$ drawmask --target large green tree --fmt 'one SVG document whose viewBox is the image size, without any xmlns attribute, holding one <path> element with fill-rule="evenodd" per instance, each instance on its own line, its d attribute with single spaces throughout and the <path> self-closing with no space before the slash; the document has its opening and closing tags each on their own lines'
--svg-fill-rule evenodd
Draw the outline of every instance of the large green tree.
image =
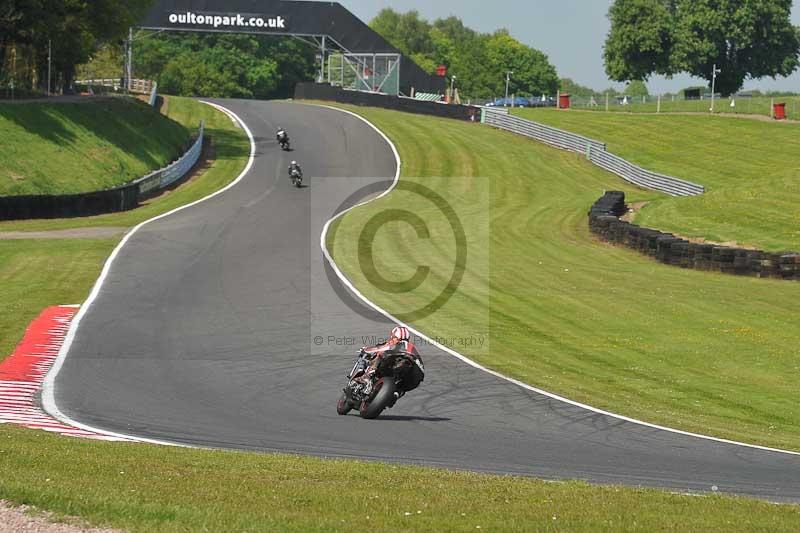
<svg viewBox="0 0 800 533">
<path fill-rule="evenodd" d="M 552 94 L 556 92 L 559 79 L 555 69 L 549 62 L 546 55 L 539 51 L 525 45 L 515 39 L 505 30 L 499 30 L 491 36 L 487 43 L 487 55 L 488 63 L 485 67 L 492 75 L 489 85 L 494 94 L 502 94 L 505 89 L 506 73 L 513 71 L 509 83 L 509 90 L 510 94 L 523 95 Z"/>
<path fill-rule="evenodd" d="M 46 86 L 47 58 L 48 43 L 52 43 L 53 65 L 59 78 L 65 86 L 71 82 L 77 64 L 87 61 L 102 45 L 123 39 L 128 28 L 142 16 L 153 0 L 0 0 L 0 76 L 6 80 L 12 74 L 16 80 L 21 78 L 33 85 Z M 22 57 L 31 68 L 24 72 L 8 72 L 13 67 L 7 59 L 10 54 L 16 59 Z"/>
<path fill-rule="evenodd" d="M 652 73 L 669 75 L 685 72 L 711 81 L 714 64 L 720 70 L 716 79 L 716 88 L 724 94 L 734 93 L 749 78 L 788 76 L 797 69 L 800 50 L 800 34 L 790 21 L 792 0 L 616 0 L 609 11 L 611 29 L 605 44 L 604 55 L 606 71 L 610 78 L 617 81 L 646 80 Z"/>
<path fill-rule="evenodd" d="M 673 39 L 673 23 L 672 2 L 668 0 L 616 0 L 609 10 L 608 16 L 611 22 L 611 29 L 604 46 L 605 71 L 611 79 L 618 81 L 645 80 L 653 73 L 662 74 L 670 74 L 670 56 Z"/>
<path fill-rule="evenodd" d="M 185 96 L 199 96 L 257 98 L 287 97 L 292 95 L 296 82 L 312 80 L 315 72 L 315 50 L 302 42 L 281 37 L 235 34 L 191 34 L 165 34 L 137 41 L 134 53 L 134 72 L 137 77 L 157 80 L 162 92 Z"/>
</svg>

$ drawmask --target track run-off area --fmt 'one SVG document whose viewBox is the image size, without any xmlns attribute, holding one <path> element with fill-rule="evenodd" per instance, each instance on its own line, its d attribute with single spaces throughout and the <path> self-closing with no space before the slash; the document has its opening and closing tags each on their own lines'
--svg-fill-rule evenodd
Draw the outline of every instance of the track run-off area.
<svg viewBox="0 0 800 533">
<path fill-rule="evenodd" d="M 611 416 L 512 383 L 432 346 L 425 346 L 426 381 L 375 422 L 336 414 L 334 405 L 358 346 L 317 345 L 315 338 L 385 335 L 393 323 L 379 312 L 355 314 L 340 295 L 348 290 L 330 270 L 319 239 L 328 222 L 358 189 L 394 180 L 399 170 L 392 146 L 366 122 L 342 111 L 316 106 L 282 103 L 229 101 L 218 102 L 237 116 L 253 136 L 253 164 L 236 184 L 213 198 L 142 225 L 116 251 L 75 323 L 45 391 L 45 407 L 54 415 L 77 426 L 119 436 L 193 446 L 374 459 L 479 471 L 702 491 L 718 490 L 782 501 L 800 501 L 800 456 L 691 436 Z M 296 190 L 286 177 L 286 167 L 293 158 L 302 163 L 308 186 Z M 280 127 L 289 128 L 295 152 L 281 152 L 273 134 Z"/>
</svg>

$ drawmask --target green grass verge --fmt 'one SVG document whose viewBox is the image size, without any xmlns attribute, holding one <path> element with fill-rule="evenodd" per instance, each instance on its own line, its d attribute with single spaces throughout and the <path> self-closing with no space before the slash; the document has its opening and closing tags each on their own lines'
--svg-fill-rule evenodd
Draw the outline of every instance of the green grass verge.
<svg viewBox="0 0 800 533">
<path fill-rule="evenodd" d="M 166 112 L 171 119 L 195 131 L 201 120 L 206 120 L 206 133 L 212 141 L 215 161 L 198 179 L 194 179 L 182 185 L 177 189 L 145 202 L 141 207 L 131 211 L 91 217 L 65 219 L 14 221 L 0 222 L 0 231 L 44 231 L 85 227 L 132 226 L 155 216 L 204 197 L 232 181 L 244 169 L 250 148 L 249 141 L 243 130 L 236 128 L 226 115 L 207 105 L 188 98 L 169 97 Z"/>
<path fill-rule="evenodd" d="M 800 250 L 800 188 L 797 181 L 800 145 L 800 124 L 767 122 L 715 116 L 666 116 L 592 113 L 532 109 L 513 112 L 525 118 L 592 137 L 605 142 L 610 151 L 648 169 L 706 185 L 707 194 L 692 198 L 662 198 L 645 207 L 635 220 L 637 224 L 692 237 L 701 237 L 716 242 L 733 242 L 772 251 Z"/>
<path fill-rule="evenodd" d="M 0 104 L 0 195 L 67 194 L 106 189 L 128 182 L 163 166 L 180 155 L 181 147 L 188 144 L 190 136 L 189 128 L 166 118 L 151 107 L 138 100 L 119 98 L 85 103 L 64 104 L 32 103 L 18 105 Z"/>
<path fill-rule="evenodd" d="M 727 97 L 714 100 L 714 112 L 720 114 L 743 115 L 758 115 L 770 117 L 772 104 L 782 102 L 786 104 L 785 111 L 788 118 L 793 119 L 800 119 L 800 97 L 794 96 L 779 96 L 774 98 L 770 97 L 734 98 L 735 106 L 731 107 L 731 99 Z M 679 100 L 673 101 L 669 98 L 662 98 L 660 106 L 660 113 L 694 113 L 709 114 L 710 104 L 710 99 L 696 100 Z M 642 103 L 641 99 L 631 98 L 629 105 L 623 106 L 614 104 L 612 99 L 609 108 L 609 112 L 620 113 L 650 113 L 655 114 L 659 112 L 659 107 L 657 96 L 649 96 L 646 103 Z M 598 106 L 587 106 L 584 100 L 574 102 L 578 104 L 572 108 L 598 112 L 605 112 L 605 97 L 594 97 Z"/>
<path fill-rule="evenodd" d="M 793 531 L 800 519 L 800 507 L 728 497 L 714 496 L 695 498 L 653 490 L 588 485 L 580 482 L 548 483 L 531 479 L 481 475 L 415 467 L 277 455 L 204 451 L 143 445 L 101 443 L 66 438 L 10 427 L 0 427 L 0 497 L 67 515 L 80 516 L 91 523 L 139 531 L 482 531 L 628 531 L 707 530 L 734 529 L 738 531 Z"/>
<path fill-rule="evenodd" d="M 428 185 L 455 205 L 466 228 L 479 234 L 489 224 L 492 238 L 469 247 L 470 261 L 459 289 L 440 311 L 413 324 L 429 334 L 451 339 L 489 330 L 489 348 L 463 347 L 461 352 L 494 369 L 550 391 L 618 413 L 695 432 L 800 451 L 800 413 L 796 400 L 800 332 L 795 324 L 800 305 L 800 284 L 683 270 L 662 265 L 635 252 L 596 241 L 587 229 L 587 209 L 607 189 L 628 190 L 630 200 L 654 199 L 655 194 L 629 188 L 622 180 L 591 165 L 581 156 L 552 149 L 519 136 L 477 125 L 370 109 L 356 109 L 395 140 L 403 162 L 403 179 Z M 338 226 L 333 251 L 336 260 L 359 288 L 380 305 L 396 314 L 433 300 L 454 268 L 449 226 L 430 215 L 432 242 L 423 241 L 408 224 L 385 225 L 374 241 L 374 256 L 393 259 L 376 265 L 387 279 L 408 279 L 418 265 L 430 265 L 432 282 L 404 294 L 387 294 L 376 289 L 362 272 L 359 238 L 364 222 L 382 210 L 415 205 L 395 193 L 345 215 Z M 464 180 L 433 178 L 439 176 L 485 176 L 491 181 L 490 194 Z"/>
<path fill-rule="evenodd" d="M 58 304 L 77 304 L 83 301 L 97 278 L 104 261 L 116 244 L 116 240 L 66 239 L 62 240 L 0 240 L 0 333 L 0 361 L 10 354 L 21 339 L 27 325 L 47 307 Z"/>
<path fill-rule="evenodd" d="M 0 361 L 9 354 L 21 339 L 28 324 L 47 306 L 63 304 L 75 304 L 83 302 L 97 277 L 106 258 L 119 239 L 71 239 L 35 240 L 0 240 Z M 104 226 L 129 227 L 155 216 L 204 197 L 233 180 L 245 166 L 249 150 L 249 141 L 243 130 L 235 128 L 227 116 L 211 107 L 186 98 L 169 98 L 169 114 L 176 122 L 187 125 L 199 124 L 201 119 L 206 119 L 208 133 L 214 144 L 215 162 L 203 174 L 178 188 L 150 201 L 136 210 L 94 217 L 50 220 L 14 221 L 0 223 L 0 231 L 37 231 Z"/>
</svg>

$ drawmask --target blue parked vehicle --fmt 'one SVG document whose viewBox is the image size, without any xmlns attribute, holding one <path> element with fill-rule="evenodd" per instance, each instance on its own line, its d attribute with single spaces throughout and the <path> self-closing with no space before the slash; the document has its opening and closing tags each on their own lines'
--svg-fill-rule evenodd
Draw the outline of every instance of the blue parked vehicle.
<svg viewBox="0 0 800 533">
<path fill-rule="evenodd" d="M 555 107 L 555 97 L 547 97 L 543 102 L 540 96 L 536 96 L 529 98 L 518 96 L 514 98 L 499 98 L 494 101 L 487 104 L 487 106 L 494 107 Z"/>
<path fill-rule="evenodd" d="M 493 102 L 489 104 L 490 106 L 501 107 L 530 107 L 532 102 L 528 99 L 520 96 L 513 98 L 498 98 Z"/>
</svg>

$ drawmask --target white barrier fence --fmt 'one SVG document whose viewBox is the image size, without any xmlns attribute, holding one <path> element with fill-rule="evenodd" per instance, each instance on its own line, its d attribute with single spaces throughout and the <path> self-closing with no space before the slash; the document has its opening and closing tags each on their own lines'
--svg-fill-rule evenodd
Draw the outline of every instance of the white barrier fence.
<svg viewBox="0 0 800 533">
<path fill-rule="evenodd" d="M 621 177 L 627 181 L 643 188 L 660 191 L 673 196 L 696 196 L 706 191 L 703 186 L 677 178 L 649 171 L 631 163 L 607 151 L 605 143 L 525 119 L 509 115 L 507 109 L 484 108 L 482 112 L 482 120 L 485 124 L 519 134 L 561 149 L 583 154 L 594 164 Z"/>
<path fill-rule="evenodd" d="M 112 88 L 116 91 L 121 91 L 125 89 L 125 86 L 120 78 L 104 78 L 100 79 L 75 80 L 73 84 L 80 85 L 107 87 Z M 139 94 L 148 94 L 152 95 L 156 82 L 151 80 L 135 79 L 131 79 L 130 91 Z"/>
<path fill-rule="evenodd" d="M 180 158 L 166 167 L 161 168 L 133 182 L 139 186 L 139 194 L 140 198 L 156 190 L 166 188 L 185 176 L 189 171 L 197 162 L 201 154 L 204 140 L 204 122 L 201 122 L 198 137 L 189 150 Z"/>
</svg>

